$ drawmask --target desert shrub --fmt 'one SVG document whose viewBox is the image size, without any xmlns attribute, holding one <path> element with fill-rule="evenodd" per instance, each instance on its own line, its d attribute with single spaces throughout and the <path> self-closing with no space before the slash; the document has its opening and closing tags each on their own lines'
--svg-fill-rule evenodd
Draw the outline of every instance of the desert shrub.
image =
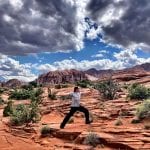
<svg viewBox="0 0 150 150">
<path fill-rule="evenodd" d="M 33 90 L 33 86 L 29 84 L 27 85 L 22 85 L 21 88 L 27 90 Z"/>
<path fill-rule="evenodd" d="M 31 99 L 34 101 L 37 101 L 32 99 L 36 99 L 40 98 L 39 97 L 43 92 L 41 88 L 36 88 L 38 89 L 31 89 L 33 90 L 25 89 L 21 89 L 13 91 L 11 93 L 9 97 L 9 99 L 23 100 L 27 99 Z"/>
<path fill-rule="evenodd" d="M 40 86 L 36 83 L 38 82 L 32 81 L 30 82 L 26 85 L 23 85 L 22 88 L 28 90 L 33 90 L 33 89 L 38 87 Z"/>
<path fill-rule="evenodd" d="M 29 110 L 28 106 L 26 106 L 23 104 L 19 104 L 13 111 L 13 113 L 11 115 L 10 121 L 12 125 L 21 125 L 25 123 L 25 122 L 28 123 L 29 123 L 30 117 Z"/>
<path fill-rule="evenodd" d="M 129 84 L 124 83 L 124 86 L 123 84 L 122 88 L 127 89 L 129 88 Z"/>
<path fill-rule="evenodd" d="M 68 86 L 68 84 L 56 84 L 55 87 L 55 89 L 67 88 Z"/>
<path fill-rule="evenodd" d="M 57 92 L 52 91 L 52 89 L 48 88 L 48 97 L 52 100 L 57 100 L 57 95 L 56 97 Z"/>
<path fill-rule="evenodd" d="M 6 90 L 4 88 L 0 88 L 0 94 L 1 94 Z"/>
<path fill-rule="evenodd" d="M 62 88 L 60 84 L 56 84 L 58 85 L 55 85 L 55 89 L 61 89 Z"/>
<path fill-rule="evenodd" d="M 4 104 L 4 100 L 0 97 L 0 105 L 3 105 Z"/>
<path fill-rule="evenodd" d="M 46 125 L 42 127 L 40 131 L 42 137 L 44 137 L 50 135 L 52 130 L 51 129 L 49 126 Z"/>
<path fill-rule="evenodd" d="M 42 102 L 42 98 L 41 95 L 43 94 L 43 90 L 40 88 L 38 88 L 32 92 L 31 93 L 30 98 L 32 102 L 37 102 L 35 103 L 40 104 Z"/>
<path fill-rule="evenodd" d="M 68 88 L 70 86 L 67 84 L 62 84 L 61 87 L 64 88 Z"/>
<path fill-rule="evenodd" d="M 27 105 L 21 104 L 17 105 L 17 107 L 13 109 L 13 113 L 11 115 L 10 121 L 12 125 L 22 125 L 26 123 L 35 122 L 36 122 L 40 119 L 39 115 L 39 111 L 37 103 L 31 103 L 30 106 L 25 106 Z"/>
<path fill-rule="evenodd" d="M 118 126 L 123 125 L 123 124 L 120 118 L 116 118 L 118 119 L 115 121 L 115 126 Z"/>
<path fill-rule="evenodd" d="M 30 108 L 30 120 L 34 123 L 40 121 L 41 117 L 39 111 L 38 103 L 36 102 L 32 102 L 30 105 L 29 110 Z"/>
<path fill-rule="evenodd" d="M 30 97 L 31 101 L 31 102 L 35 102 L 39 104 L 42 102 L 42 97 L 41 96 L 37 96 L 37 97 L 33 94 L 32 93 Z"/>
<path fill-rule="evenodd" d="M 100 143 L 99 136 L 97 134 L 90 132 L 86 137 L 84 141 L 84 144 L 91 145 L 91 146 L 95 147 Z"/>
<path fill-rule="evenodd" d="M 52 92 L 52 93 L 47 96 L 52 100 L 57 100 L 56 92 Z"/>
<path fill-rule="evenodd" d="M 36 81 L 33 81 L 29 82 L 29 85 L 36 88 L 37 86 L 38 88 L 38 85 Z"/>
<path fill-rule="evenodd" d="M 41 96 L 39 95 L 43 94 L 43 90 L 41 88 L 38 88 L 34 91 L 35 97 Z"/>
<path fill-rule="evenodd" d="M 95 87 L 102 95 L 104 99 L 112 100 L 116 98 L 117 92 L 119 89 L 119 85 L 111 79 L 109 79 L 109 80 L 101 82 L 96 84 Z"/>
<path fill-rule="evenodd" d="M 86 88 L 92 85 L 92 83 L 88 80 L 83 80 L 76 82 L 76 85 L 83 88 Z"/>
<path fill-rule="evenodd" d="M 146 100 L 145 100 L 137 107 L 136 114 L 136 115 L 139 119 L 150 118 L 150 99 Z"/>
<path fill-rule="evenodd" d="M 29 99 L 31 94 L 31 91 L 23 89 L 19 89 L 19 90 L 12 91 L 9 97 L 9 99 L 14 99 L 19 100 L 23 99 L 21 100 L 28 99 Z"/>
<path fill-rule="evenodd" d="M 127 98 L 131 99 L 135 99 L 140 100 L 146 99 L 150 97 L 150 89 L 147 88 L 142 85 L 136 84 L 132 84 L 128 89 L 128 93 Z"/>
<path fill-rule="evenodd" d="M 4 117 L 10 116 L 13 112 L 13 105 L 12 101 L 8 101 L 7 106 L 4 107 L 3 114 Z"/>
<path fill-rule="evenodd" d="M 140 120 L 137 118 L 133 118 L 131 121 L 132 124 L 136 124 L 140 123 Z"/>
</svg>

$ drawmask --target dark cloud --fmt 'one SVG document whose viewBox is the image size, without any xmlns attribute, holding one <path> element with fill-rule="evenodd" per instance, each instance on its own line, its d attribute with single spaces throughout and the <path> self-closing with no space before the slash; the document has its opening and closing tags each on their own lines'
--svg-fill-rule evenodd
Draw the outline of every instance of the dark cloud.
<svg viewBox="0 0 150 150">
<path fill-rule="evenodd" d="M 4 54 L 13 55 L 22 55 L 30 53 L 37 53 L 43 51 L 55 51 L 60 50 L 64 51 L 74 49 L 80 49 L 83 43 L 77 42 L 83 39 L 77 32 L 77 27 L 80 21 L 77 16 L 77 7 L 75 3 L 71 3 L 71 1 L 65 0 L 20 0 L 20 5 L 12 2 L 19 1 L 11 0 L 7 0 L 0 3 L 0 52 Z M 84 31 L 81 31 L 81 34 L 84 34 Z"/>
<path fill-rule="evenodd" d="M 126 47 L 131 46 L 134 44 L 140 44 L 139 47 L 146 48 L 149 52 L 150 46 L 150 1 L 148 0 L 119 0 L 91 0 L 88 6 L 87 5 L 87 9 L 89 12 L 90 17 L 100 24 L 102 26 L 104 33 L 104 39 L 107 41 L 115 43 L 122 45 Z M 108 16 L 108 10 L 113 11 L 114 11 L 113 15 L 109 18 L 105 20 L 107 22 L 103 22 L 105 21 L 100 19 L 103 17 L 107 18 Z M 111 19 L 116 15 L 117 15 L 120 10 L 124 11 L 121 17 L 116 19 Z M 110 23 L 106 23 L 109 22 L 110 20 Z"/>
<path fill-rule="evenodd" d="M 87 25 L 84 21 L 84 18 L 88 17 L 98 23 L 104 33 L 103 37 L 106 42 L 123 45 L 124 47 L 135 46 L 136 43 L 141 47 L 146 49 L 150 49 L 150 1 L 148 0 L 81 0 L 75 0 L 77 1 L 69 0 L 6 0 L 4 1 L 0 0 L 0 53 L 8 55 L 25 55 L 30 53 L 49 52 L 58 51 L 79 50 L 83 48 L 84 37 L 85 33 L 83 32 L 87 31 Z M 98 32 L 101 31 L 97 26 Z"/>
</svg>

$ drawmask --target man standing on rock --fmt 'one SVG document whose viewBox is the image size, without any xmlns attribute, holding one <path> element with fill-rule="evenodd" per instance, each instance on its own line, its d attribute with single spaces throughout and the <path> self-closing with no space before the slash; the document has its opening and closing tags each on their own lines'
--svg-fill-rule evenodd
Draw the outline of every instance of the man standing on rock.
<svg viewBox="0 0 150 150">
<path fill-rule="evenodd" d="M 74 92 L 70 94 L 72 98 L 71 108 L 70 111 L 65 117 L 63 121 L 60 126 L 61 130 L 62 129 L 64 128 L 66 124 L 76 111 L 79 111 L 84 113 L 85 117 L 85 122 L 86 124 L 90 124 L 92 121 L 93 120 L 89 120 L 89 111 L 84 107 L 80 105 L 80 99 L 81 95 L 80 91 L 78 87 L 75 87 L 74 90 Z"/>
</svg>

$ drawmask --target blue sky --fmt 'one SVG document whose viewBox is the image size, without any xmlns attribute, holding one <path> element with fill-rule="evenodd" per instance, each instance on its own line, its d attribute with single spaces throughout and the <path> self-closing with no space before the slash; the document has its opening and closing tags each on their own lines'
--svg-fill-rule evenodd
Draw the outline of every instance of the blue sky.
<svg viewBox="0 0 150 150">
<path fill-rule="evenodd" d="M 21 63 L 31 63 L 33 64 L 38 63 L 39 65 L 42 64 L 49 63 L 51 64 L 57 61 L 61 61 L 65 59 L 75 59 L 78 61 L 85 60 L 89 60 L 102 59 L 107 58 L 111 60 L 116 60 L 113 54 L 114 54 L 114 52 L 118 53 L 123 50 L 123 49 L 116 47 L 100 42 L 99 38 L 94 40 L 85 40 L 84 47 L 84 48 L 79 51 L 73 50 L 72 50 L 68 52 L 59 52 L 41 53 L 33 54 L 26 56 L 15 56 L 11 57 L 13 58 Z M 150 57 L 150 53 L 148 52 L 142 51 L 144 50 L 137 49 L 135 52 L 135 53 L 137 56 L 138 57 L 145 58 L 145 59 Z M 91 56 L 98 54 L 100 50 L 101 51 L 103 50 L 105 50 L 109 53 L 106 53 L 103 57 L 97 58 Z"/>
<path fill-rule="evenodd" d="M 125 50 L 123 48 L 119 48 L 116 46 L 112 46 L 106 43 L 100 42 L 100 39 L 98 38 L 93 40 L 87 40 L 89 39 L 84 40 L 84 48 L 79 51 L 73 50 L 68 51 L 70 52 L 50 52 L 42 53 L 32 54 L 25 56 L 13 56 L 12 58 L 18 61 L 22 64 L 27 63 L 36 64 L 36 66 L 39 66 L 45 64 L 52 64 L 59 61 L 60 62 L 64 60 L 71 60 L 73 59 L 79 62 L 85 60 L 91 61 L 104 59 L 108 59 L 112 61 L 116 61 L 117 60 L 115 56 L 114 58 L 114 53 L 119 53 Z M 138 49 L 134 51 L 134 53 L 137 57 L 137 59 L 140 58 L 146 59 L 150 58 L 150 53 L 142 50 L 140 49 Z M 36 74 L 37 74 L 41 73 L 34 68 L 31 70 Z M 96 57 L 97 54 L 101 53 L 104 55 Z M 47 69 L 47 70 L 43 71 L 46 72 L 51 71 Z M 131 64 L 131 66 L 137 65 L 135 64 Z M 106 53 L 105 53 L 102 51 L 106 51 Z M 112 69 L 114 69 L 110 67 L 112 66 L 109 67 Z M 103 69 L 103 68 L 104 67 L 100 68 Z M 99 67 L 98 69 L 100 69 Z M 120 69 L 119 67 L 118 69 Z"/>
<path fill-rule="evenodd" d="M 64 52 L 46 53 L 42 53 L 36 54 L 25 56 L 16 56 L 12 58 L 14 58 L 22 63 L 36 63 L 40 64 L 47 63 L 52 63 L 56 61 L 61 61 L 65 59 L 75 59 L 79 61 L 84 60 L 95 60 L 95 58 L 91 56 L 98 54 L 97 53 L 102 50 L 106 50 L 108 53 L 109 54 L 105 54 L 103 58 L 115 59 L 113 57 L 113 53 L 115 52 L 119 52 L 120 50 L 119 48 L 115 48 L 101 42 L 99 41 L 101 40 L 97 39 L 95 40 L 85 40 L 84 43 L 84 48 L 79 51 L 73 50 L 72 50 L 69 52 Z M 140 53 L 144 55 L 146 53 Z M 98 57 L 97 59 L 99 59 Z M 146 55 L 145 56 L 146 58 Z"/>
<path fill-rule="evenodd" d="M 127 68 L 144 63 L 150 62 L 150 23 L 148 20 L 150 17 L 150 5 L 150 0 L 139 0 L 134 1 L 124 0 L 75 0 L 44 0 L 6 0 L 4 1 L 0 1 L 0 13 L 1 11 L 0 21 L 0 79 L 7 80 L 15 78 L 25 81 L 31 81 L 37 78 L 39 74 L 51 71 L 69 69 L 86 70 L 92 68 L 96 68 L 97 70 L 106 69 L 120 69 Z"/>
</svg>

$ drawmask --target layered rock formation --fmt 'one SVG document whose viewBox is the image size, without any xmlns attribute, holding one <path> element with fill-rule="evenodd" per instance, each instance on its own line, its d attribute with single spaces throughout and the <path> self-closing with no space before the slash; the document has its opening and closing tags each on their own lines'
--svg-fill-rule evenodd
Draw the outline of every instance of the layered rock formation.
<svg viewBox="0 0 150 150">
<path fill-rule="evenodd" d="M 72 69 L 72 70 L 56 71 L 51 71 L 45 74 L 40 75 L 36 81 L 39 84 L 53 84 L 68 83 L 74 83 L 78 81 L 87 79 L 86 74 L 84 72 L 80 71 L 79 71 Z"/>
<path fill-rule="evenodd" d="M 104 78 L 106 77 L 119 75 L 118 76 L 125 74 L 132 74 L 130 75 L 138 74 L 142 76 L 142 74 L 147 74 L 145 73 L 150 72 L 150 63 L 147 63 L 139 65 L 133 67 L 120 70 L 110 70 L 112 69 L 104 70 L 97 70 L 94 68 L 90 69 L 84 72 L 92 76 L 100 78 Z"/>
<path fill-rule="evenodd" d="M 23 83 L 17 79 L 13 79 L 9 80 L 7 82 L 3 82 L 2 85 L 4 87 L 13 88 L 20 87 Z"/>
<path fill-rule="evenodd" d="M 85 72 L 85 73 L 98 78 L 103 78 L 104 77 L 111 76 L 112 75 L 114 71 L 110 69 L 106 70 L 98 70 L 94 68 L 92 68 L 86 71 Z"/>
</svg>

